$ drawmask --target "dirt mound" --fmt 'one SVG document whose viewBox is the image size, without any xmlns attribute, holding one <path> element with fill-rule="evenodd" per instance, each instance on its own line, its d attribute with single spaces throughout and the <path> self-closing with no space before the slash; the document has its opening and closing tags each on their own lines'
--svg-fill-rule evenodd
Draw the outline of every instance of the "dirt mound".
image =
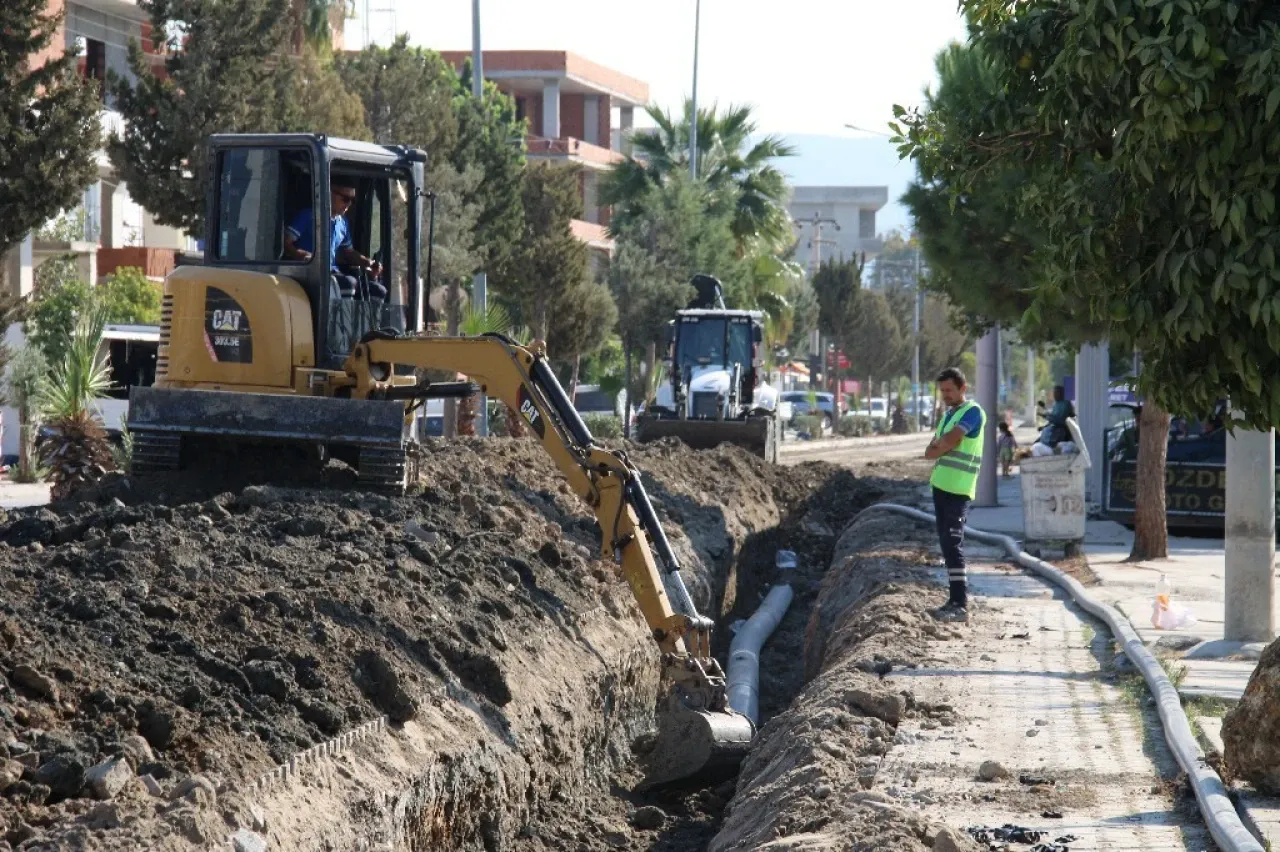
<svg viewBox="0 0 1280 852">
<path fill-rule="evenodd" d="M 614 822 L 566 827 L 566 815 L 593 811 L 590 799 L 635 772 L 629 745 L 652 724 L 657 655 L 615 565 L 599 561 L 599 526 L 538 446 L 526 440 L 436 442 L 423 464 L 421 493 L 396 499 L 345 490 L 351 472 L 332 464 L 301 488 L 263 485 L 296 462 L 257 463 L 252 455 L 220 460 L 211 474 L 114 479 L 86 501 L 8 515 L 0 529 L 0 755 L 0 821 L 13 845 L 37 837 L 49 848 L 108 848 L 177 849 L 216 841 L 228 825 L 247 824 L 251 798 L 234 789 L 303 751 L 383 715 L 403 726 L 359 778 L 328 777 L 329 794 L 367 795 L 375 780 L 412 788 L 411 807 L 434 827 L 404 848 L 487 848 L 535 841 L 545 848 L 620 848 L 616 834 L 638 817 L 621 792 L 612 801 Z M 700 606 L 718 616 L 756 594 L 765 546 L 779 522 L 840 524 L 839 502 L 862 500 L 855 480 L 835 489 L 822 511 L 804 503 L 835 469 L 808 465 L 803 472 L 771 467 L 733 447 L 698 453 L 662 444 L 631 448 Z M 276 837 L 309 830 L 307 810 L 278 797 L 265 805 Z M 680 820 L 713 823 L 728 793 L 707 792 Z M 333 814 L 320 813 L 312 798 L 313 821 L 368 827 L 343 813 L 355 805 L 335 797 Z M 104 807 L 91 802 L 111 771 L 125 782 Z M 398 766 L 389 755 L 391 746 L 418 753 Z M 675 799 L 639 805 L 676 812 Z M 647 810 L 639 822 L 656 825 L 659 816 Z"/>
<path fill-rule="evenodd" d="M 910 694 L 893 692 L 882 685 L 880 678 L 894 668 L 917 666 L 927 658 L 929 640 L 946 637 L 956 629 L 935 623 L 925 610 L 942 602 L 939 590 L 930 580 L 921 536 L 890 515 L 866 515 L 841 535 L 813 606 L 803 655 L 810 679 L 790 707 L 773 718 L 761 732 L 760 743 L 744 762 L 736 795 L 724 819 L 724 827 L 708 848 L 714 852 L 763 849 L 866 850 L 930 850 L 940 828 L 869 789 L 882 757 L 888 752 L 902 718 L 916 714 L 946 715 L 946 709 L 920 706 Z"/>
</svg>

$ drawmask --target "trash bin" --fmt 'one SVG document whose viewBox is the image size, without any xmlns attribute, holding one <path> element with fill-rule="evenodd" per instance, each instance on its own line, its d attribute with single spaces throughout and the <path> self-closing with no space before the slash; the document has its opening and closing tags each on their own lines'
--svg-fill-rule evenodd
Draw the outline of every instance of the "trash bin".
<svg viewBox="0 0 1280 852">
<path fill-rule="evenodd" d="M 1077 447 L 1077 452 L 1021 459 L 1019 464 L 1024 523 L 1024 550 L 1038 556 L 1043 548 L 1062 549 L 1068 557 L 1078 553 L 1085 537 L 1087 514 L 1085 499 L 1085 472 L 1092 464 L 1075 422 L 1072 418 L 1067 424 Z"/>
</svg>

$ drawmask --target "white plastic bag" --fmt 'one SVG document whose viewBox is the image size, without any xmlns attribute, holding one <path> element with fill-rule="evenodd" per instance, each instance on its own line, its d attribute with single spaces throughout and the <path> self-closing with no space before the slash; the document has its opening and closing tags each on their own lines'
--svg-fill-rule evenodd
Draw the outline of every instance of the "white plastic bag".
<svg viewBox="0 0 1280 852">
<path fill-rule="evenodd" d="M 1171 592 L 1171 587 L 1165 575 L 1161 575 L 1153 602 L 1152 625 L 1156 628 L 1162 630 L 1174 630 L 1191 627 L 1196 624 L 1196 619 L 1188 608 L 1172 601 Z"/>
<path fill-rule="evenodd" d="M 1040 442 L 1036 442 L 1031 447 L 1031 455 L 1036 458 L 1055 455 L 1053 449 L 1045 444 Z"/>
</svg>

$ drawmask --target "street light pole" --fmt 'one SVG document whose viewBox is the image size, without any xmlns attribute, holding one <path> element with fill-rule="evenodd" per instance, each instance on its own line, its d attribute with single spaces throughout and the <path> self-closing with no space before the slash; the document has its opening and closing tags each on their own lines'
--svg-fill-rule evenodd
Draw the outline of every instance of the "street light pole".
<svg viewBox="0 0 1280 852">
<path fill-rule="evenodd" d="M 700 0 L 695 0 L 695 35 L 690 126 L 690 172 L 692 179 L 697 180 L 698 155 L 697 150 L 697 124 L 698 120 L 697 91 L 700 15 Z"/>
<path fill-rule="evenodd" d="M 483 61 L 481 45 L 480 0 L 473 0 L 473 76 L 472 85 L 474 97 L 479 101 L 483 101 Z M 481 269 L 474 278 L 473 286 L 476 308 L 483 315 L 487 315 L 487 272 Z M 476 426 L 477 434 L 482 437 L 488 436 L 489 431 L 487 395 L 480 393 L 478 399 L 478 414 Z"/>
<path fill-rule="evenodd" d="M 912 373 L 912 410 L 916 412 L 917 424 L 917 430 L 922 429 L 919 400 L 920 394 L 921 317 L 923 306 L 923 292 L 921 284 L 921 256 L 920 247 L 917 241 L 915 256 L 915 283 L 916 295 L 914 308 L 913 329 L 914 347 Z"/>
</svg>

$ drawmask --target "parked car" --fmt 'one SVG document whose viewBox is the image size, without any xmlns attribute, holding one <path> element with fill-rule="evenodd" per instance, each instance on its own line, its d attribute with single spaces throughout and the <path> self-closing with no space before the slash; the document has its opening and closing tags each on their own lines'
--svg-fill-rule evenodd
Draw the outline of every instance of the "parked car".
<svg viewBox="0 0 1280 852">
<path fill-rule="evenodd" d="M 827 392 L 815 392 L 798 390 L 782 392 L 779 397 L 780 402 L 790 403 L 792 410 L 792 420 L 812 414 L 821 414 L 824 420 L 824 430 L 829 432 L 833 428 L 835 420 L 835 407 L 834 394 Z M 816 397 L 817 405 L 817 410 L 811 413 L 810 398 L 811 394 Z"/>
<path fill-rule="evenodd" d="M 1177 418 L 1181 421 L 1178 428 L 1171 431 L 1167 446 L 1166 477 L 1166 515 L 1170 530 L 1197 528 L 1221 532 L 1225 529 L 1226 430 L 1195 418 Z M 1130 404 L 1110 406 L 1109 421 L 1112 425 L 1105 432 L 1103 512 L 1110 519 L 1128 526 L 1132 526 L 1136 504 L 1136 478 L 1138 447 L 1138 407 Z M 1277 458 L 1280 458 L 1280 440 L 1277 440 Z"/>
<path fill-rule="evenodd" d="M 860 399 L 850 397 L 846 417 L 860 417 L 866 419 L 874 431 L 881 432 L 888 430 L 890 413 L 887 399 L 883 397 L 872 397 L 869 401 L 864 398 Z"/>
</svg>

